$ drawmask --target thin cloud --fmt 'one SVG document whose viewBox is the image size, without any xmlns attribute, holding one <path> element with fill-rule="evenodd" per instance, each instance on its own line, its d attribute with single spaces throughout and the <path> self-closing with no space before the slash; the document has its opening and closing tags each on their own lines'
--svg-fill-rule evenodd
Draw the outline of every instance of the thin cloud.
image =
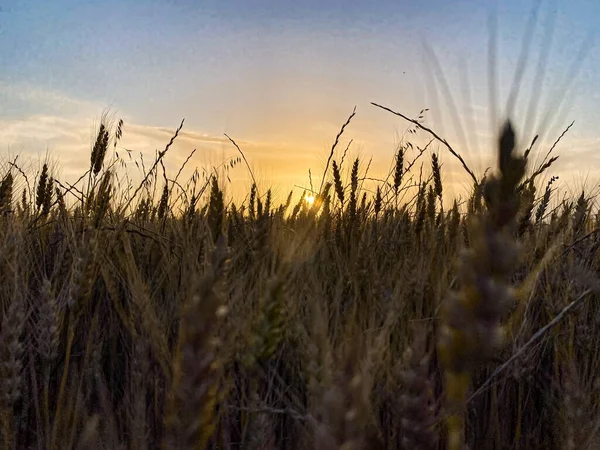
<svg viewBox="0 0 600 450">
<path fill-rule="evenodd" d="M 0 80 L 0 96 L 5 105 L 9 105 L 10 109 L 18 113 L 12 116 L 15 118 L 30 114 L 34 111 L 38 114 L 49 115 L 72 116 L 91 115 L 96 114 L 103 109 L 103 106 L 93 102 L 77 99 L 61 93 L 24 83 L 7 83 Z"/>
</svg>

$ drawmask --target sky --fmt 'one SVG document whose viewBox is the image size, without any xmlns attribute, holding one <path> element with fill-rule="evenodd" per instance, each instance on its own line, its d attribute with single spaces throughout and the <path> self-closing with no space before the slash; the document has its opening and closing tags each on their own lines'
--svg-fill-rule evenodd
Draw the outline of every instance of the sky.
<svg viewBox="0 0 600 450">
<path fill-rule="evenodd" d="M 494 124 L 504 116 L 523 41 L 530 44 L 513 116 L 523 146 L 538 132 L 543 132 L 537 151 L 541 156 L 570 121 L 576 122 L 556 151 L 560 156 L 553 173 L 572 183 L 596 182 L 600 166 L 597 148 L 600 143 L 600 51 L 594 31 L 600 7 L 598 0 L 542 1 L 531 37 L 525 39 L 535 1 L 424 0 L 419 2 L 400 0 L 254 0 L 100 1 L 70 0 L 42 1 L 0 0 L 0 160 L 29 158 L 33 166 L 49 154 L 62 177 L 73 179 L 88 168 L 91 144 L 102 113 L 108 109 L 114 117 L 124 119 L 123 139 L 118 147 L 151 159 L 157 149 L 162 149 L 184 117 L 184 131 L 166 158 L 168 170 L 174 174 L 193 149 L 197 149 L 185 170 L 219 164 L 238 154 L 224 133 L 236 140 L 260 182 L 284 193 L 295 186 L 309 186 L 308 170 L 318 186 L 333 141 L 355 106 L 357 113 L 343 136 L 337 160 L 351 138 L 350 157 L 361 156 L 363 171 L 371 158 L 371 176 L 384 176 L 390 165 L 397 145 L 410 124 L 370 104 L 374 101 L 414 118 L 426 107 L 425 124 L 444 136 L 479 174 L 492 163 Z M 432 145 L 444 164 L 445 180 L 461 195 L 469 189 L 460 167 L 444 147 Z M 496 29 L 497 101 L 489 98 L 488 62 L 490 29 Z M 232 192 L 247 192 L 249 178 L 244 166 L 238 166 L 228 174 L 233 181 Z M 428 135 L 421 133 L 410 138 L 424 146 Z M 495 18 L 496 27 L 490 27 L 489 16 Z M 547 58 L 536 76 L 538 62 Z"/>
</svg>

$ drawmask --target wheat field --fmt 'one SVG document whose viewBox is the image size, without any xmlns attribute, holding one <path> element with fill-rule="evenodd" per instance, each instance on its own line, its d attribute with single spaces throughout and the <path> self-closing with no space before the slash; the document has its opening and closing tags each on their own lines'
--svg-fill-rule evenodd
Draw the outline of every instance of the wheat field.
<svg viewBox="0 0 600 450">
<path fill-rule="evenodd" d="M 600 449 L 598 403 L 600 392 L 599 324 L 600 215 L 594 215 L 594 195 L 583 191 L 577 198 L 556 198 L 551 156 L 534 166 L 530 162 L 531 146 L 516 139 L 518 125 L 507 122 L 498 132 L 495 169 L 484 177 L 476 177 L 457 151 L 449 149 L 461 162 L 474 188 L 466 201 L 446 199 L 438 154 L 403 141 L 398 147 L 391 172 L 368 190 L 362 185 L 368 170 L 360 159 L 349 160 L 337 144 L 354 112 L 340 131 L 329 157 L 321 187 L 278 205 L 270 192 L 253 184 L 243 201 L 234 202 L 223 191 L 225 180 L 215 175 L 182 182 L 163 165 L 181 125 L 136 185 L 118 176 L 119 159 L 111 150 L 127 129 L 123 121 L 99 125 L 88 169 L 74 185 L 58 179 L 44 160 L 38 173 L 25 170 L 17 160 L 2 162 L 0 176 L 1 438 L 2 449 L 316 449 L 320 450 L 431 449 Z M 247 171 L 242 151 L 227 164 Z"/>
</svg>

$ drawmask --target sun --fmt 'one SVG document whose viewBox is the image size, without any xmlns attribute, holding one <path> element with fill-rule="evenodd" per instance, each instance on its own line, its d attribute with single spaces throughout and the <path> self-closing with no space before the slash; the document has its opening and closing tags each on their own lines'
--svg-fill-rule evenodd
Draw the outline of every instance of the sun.
<svg viewBox="0 0 600 450">
<path fill-rule="evenodd" d="M 315 201 L 315 197 L 312 195 L 306 195 L 305 197 L 305 201 L 306 201 L 308 205 L 313 205 Z"/>
</svg>

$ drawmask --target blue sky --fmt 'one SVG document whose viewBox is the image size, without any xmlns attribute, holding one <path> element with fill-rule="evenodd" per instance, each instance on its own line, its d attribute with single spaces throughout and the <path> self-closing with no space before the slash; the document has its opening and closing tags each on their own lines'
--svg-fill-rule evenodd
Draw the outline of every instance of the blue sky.
<svg viewBox="0 0 600 450">
<path fill-rule="evenodd" d="M 76 173 L 86 166 L 93 123 L 107 106 L 126 121 L 127 146 L 149 154 L 169 140 L 157 129 L 174 129 L 184 116 L 190 136 L 176 148 L 171 162 L 175 167 L 192 148 L 199 148 L 197 164 L 216 161 L 232 150 L 221 138 L 225 132 L 245 144 L 247 155 L 268 183 L 305 184 L 309 167 L 318 172 L 339 127 L 356 104 L 358 114 L 346 137 L 355 139 L 355 152 L 374 160 L 374 169 L 384 170 L 390 162 L 398 132 L 402 133 L 407 125 L 368 104 L 373 100 L 413 116 L 425 106 L 432 110 L 426 121 L 460 147 L 460 135 L 452 125 L 450 105 L 440 100 L 444 91 L 433 88 L 432 59 L 424 58 L 423 41 L 434 48 L 465 127 L 472 121 L 469 136 L 490 137 L 486 73 L 489 1 L 452 1 L 259 0 L 172 1 L 22 1 L 0 2 L 0 147 L 12 153 L 40 154 L 48 150 L 58 159 L 65 173 Z M 564 77 L 600 13 L 598 0 L 542 1 L 519 106 L 524 109 L 535 83 L 532 76 L 549 21 L 554 16 L 553 38 L 540 107 L 550 110 L 558 106 Z M 555 138 L 561 126 L 576 119 L 576 125 L 562 152 L 564 172 L 591 171 L 590 158 L 595 158 L 600 98 L 600 59 L 597 45 L 590 45 L 569 92 L 570 107 L 548 137 Z M 506 98 L 533 2 L 499 1 L 497 9 L 501 98 Z M 472 138 L 464 155 L 484 168 L 486 154 Z M 472 109 L 461 100 L 464 68 L 469 74 Z M 452 179 L 453 161 L 440 150 Z"/>
</svg>

